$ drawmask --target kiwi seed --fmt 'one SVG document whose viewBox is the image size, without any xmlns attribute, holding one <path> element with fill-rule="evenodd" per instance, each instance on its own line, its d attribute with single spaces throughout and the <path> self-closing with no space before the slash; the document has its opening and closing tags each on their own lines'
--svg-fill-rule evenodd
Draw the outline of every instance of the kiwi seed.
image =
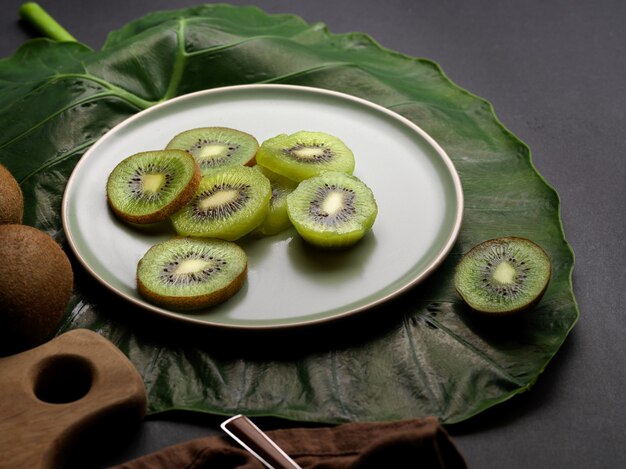
<svg viewBox="0 0 626 469">
<path fill-rule="evenodd" d="M 225 301 L 241 289 L 247 276 L 247 255 L 237 244 L 227 241 L 216 239 L 184 238 L 175 238 L 152 246 L 137 264 L 137 283 L 139 293 L 151 303 L 167 308 L 190 311 L 205 308 Z"/>
<path fill-rule="evenodd" d="M 70 262 L 61 247 L 46 233 L 30 226 L 14 224 L 0 225 L 0 257 L 4 262 L 0 274 L 0 352 L 14 353 L 39 345 L 49 338 L 57 328 L 65 312 L 71 296 L 73 284 L 73 274 Z"/>
<path fill-rule="evenodd" d="M 200 182 L 201 177 L 199 168 L 192 156 L 181 150 L 142 151 L 125 159 L 116 166 L 110 175 L 107 182 L 107 201 L 114 213 L 121 219 L 128 222 L 142 224 L 156 223 L 165 220 L 188 202 L 193 195 Z"/>
<path fill-rule="evenodd" d="M 24 207 L 22 190 L 19 185 L 11 173 L 2 165 L 0 165 L 0 224 L 22 224 Z"/>
<path fill-rule="evenodd" d="M 475 311 L 492 315 L 506 315 L 527 310 L 538 303 L 546 290 L 551 276 L 551 265 L 549 257 L 542 248 L 530 240 L 519 237 L 501 237 L 480 243 L 463 256 L 455 272 L 454 285 L 462 299 Z"/>
</svg>

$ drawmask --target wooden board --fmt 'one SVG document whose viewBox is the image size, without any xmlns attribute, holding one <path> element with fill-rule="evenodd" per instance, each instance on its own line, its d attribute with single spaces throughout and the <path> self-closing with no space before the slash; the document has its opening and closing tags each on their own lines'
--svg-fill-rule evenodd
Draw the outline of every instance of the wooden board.
<svg viewBox="0 0 626 469">
<path fill-rule="evenodd" d="M 47 468 L 60 467 L 74 446 L 83 442 L 85 435 L 90 435 L 98 425 L 126 425 L 131 421 L 139 422 L 143 419 L 146 409 L 146 393 L 141 377 L 127 358 L 110 342 L 93 331 L 78 329 L 66 333 L 34 349 L 0 359 L 0 456 L 0 468 Z"/>
</svg>

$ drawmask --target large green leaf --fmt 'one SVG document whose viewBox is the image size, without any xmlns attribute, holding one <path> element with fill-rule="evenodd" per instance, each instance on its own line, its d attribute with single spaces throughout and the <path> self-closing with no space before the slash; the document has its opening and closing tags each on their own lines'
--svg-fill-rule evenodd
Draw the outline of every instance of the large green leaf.
<svg viewBox="0 0 626 469">
<path fill-rule="evenodd" d="M 101 51 L 93 51 L 80 44 L 35 40 L 24 45 L 14 56 L 0 61 L 0 161 L 18 177 L 26 198 L 25 222 L 45 230 L 63 242 L 59 205 L 69 173 L 86 149 L 111 127 L 140 110 L 172 97 L 202 89 L 248 83 L 286 83 L 327 88 L 366 98 L 404 115 L 431 134 L 447 150 L 461 176 L 466 202 L 463 226 L 458 241 L 444 263 L 426 282 L 384 306 L 352 320 L 301 331 L 267 334 L 225 334 L 166 323 L 113 297 L 76 265 L 76 289 L 70 310 L 60 331 L 85 326 L 109 338 L 128 355 L 145 379 L 151 414 L 175 408 L 226 414 L 270 415 L 305 421 L 334 422 L 357 420 L 383 420 L 435 414 L 444 422 L 459 422 L 530 387 L 560 347 L 579 316 L 571 287 L 573 257 L 560 225 L 558 197 L 531 165 L 529 149 L 499 123 L 489 104 L 452 84 L 435 63 L 386 50 L 364 34 L 331 35 L 322 25 L 310 25 L 293 16 L 270 16 L 257 9 L 212 5 L 149 15 L 112 33 Z M 542 245 L 553 258 L 554 275 L 545 297 L 532 313 L 513 321 L 483 322 L 470 315 L 453 290 L 451 275 L 460 255 L 483 239 L 510 234 L 528 237 Z"/>
</svg>

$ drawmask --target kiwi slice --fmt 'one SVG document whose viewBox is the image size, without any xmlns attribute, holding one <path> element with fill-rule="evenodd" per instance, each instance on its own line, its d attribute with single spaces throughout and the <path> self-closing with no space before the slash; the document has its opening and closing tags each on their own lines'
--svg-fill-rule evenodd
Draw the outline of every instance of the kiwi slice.
<svg viewBox="0 0 626 469">
<path fill-rule="evenodd" d="M 281 175 L 298 182 L 318 175 L 325 171 L 337 171 L 352 174 L 355 165 L 353 152 L 337 137 L 322 132 L 300 131 L 290 135 L 282 134 L 264 141 L 257 154 L 257 163 Z"/>
<path fill-rule="evenodd" d="M 113 170 L 108 179 L 106 189 L 109 206 L 118 217 L 128 222 L 141 224 L 154 223 L 165 220 L 187 203 L 194 194 L 200 182 L 201 176 L 198 166 L 191 155 L 181 150 L 162 150 L 137 153 L 121 161 Z"/>
<path fill-rule="evenodd" d="M 279 233 L 292 226 L 287 213 L 287 196 L 297 187 L 298 183 L 275 173 L 259 165 L 253 167 L 259 171 L 270 181 L 271 189 L 271 195 L 269 211 L 266 217 L 259 227 L 254 230 L 254 235 L 263 236 L 269 236 Z"/>
<path fill-rule="evenodd" d="M 527 239 L 518 237 L 503 237 L 486 241 L 478 245 L 465 254 L 457 267 L 454 279 L 455 288 L 466 303 L 475 311 L 495 315 L 504 315 L 523 311 L 537 304 L 547 288 L 551 275 L 551 262 L 545 251 L 535 243 Z"/>
<path fill-rule="evenodd" d="M 0 165 L 0 224 L 22 224 L 24 207 L 23 202 L 23 195 L 20 187 L 13 175 L 2 165 Z"/>
<path fill-rule="evenodd" d="M 242 131 L 225 127 L 205 127 L 185 131 L 177 135 L 167 144 L 166 148 L 185 150 L 194 156 L 204 176 L 212 172 L 232 165 L 244 165 L 251 166 L 255 164 L 255 158 L 259 145 L 255 137 Z"/>
<path fill-rule="evenodd" d="M 153 245 L 139 261 L 137 267 L 137 285 L 139 293 L 149 302 L 166 308 L 187 311 L 205 308 L 225 301 L 241 289 L 247 276 L 247 255 L 237 244 L 219 239 L 175 238 Z"/>
<path fill-rule="evenodd" d="M 172 223 L 178 234 L 185 236 L 212 237 L 233 241 L 251 232 L 264 220 L 268 212 L 271 195 L 271 188 L 269 180 L 258 171 L 252 168 L 244 166 L 233 166 L 203 177 L 195 194 L 188 204 L 172 216 Z"/>
<path fill-rule="evenodd" d="M 307 242 L 321 247 L 340 248 L 352 245 L 361 239 L 372 227 L 378 212 L 376 201 L 370 188 L 355 176 L 339 172 L 326 172 L 319 176 L 302 181 L 294 191 L 287 196 L 288 212 L 289 217 L 298 232 Z"/>
</svg>

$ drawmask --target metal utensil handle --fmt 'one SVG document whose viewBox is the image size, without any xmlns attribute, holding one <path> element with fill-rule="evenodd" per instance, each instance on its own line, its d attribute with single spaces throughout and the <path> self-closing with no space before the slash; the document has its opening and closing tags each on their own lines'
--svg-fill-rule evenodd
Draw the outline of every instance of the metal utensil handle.
<svg viewBox="0 0 626 469">
<path fill-rule="evenodd" d="M 248 418 L 243 415 L 236 415 L 223 422 L 220 427 L 236 441 L 270 469 L 302 469 L 288 455 Z"/>
</svg>

